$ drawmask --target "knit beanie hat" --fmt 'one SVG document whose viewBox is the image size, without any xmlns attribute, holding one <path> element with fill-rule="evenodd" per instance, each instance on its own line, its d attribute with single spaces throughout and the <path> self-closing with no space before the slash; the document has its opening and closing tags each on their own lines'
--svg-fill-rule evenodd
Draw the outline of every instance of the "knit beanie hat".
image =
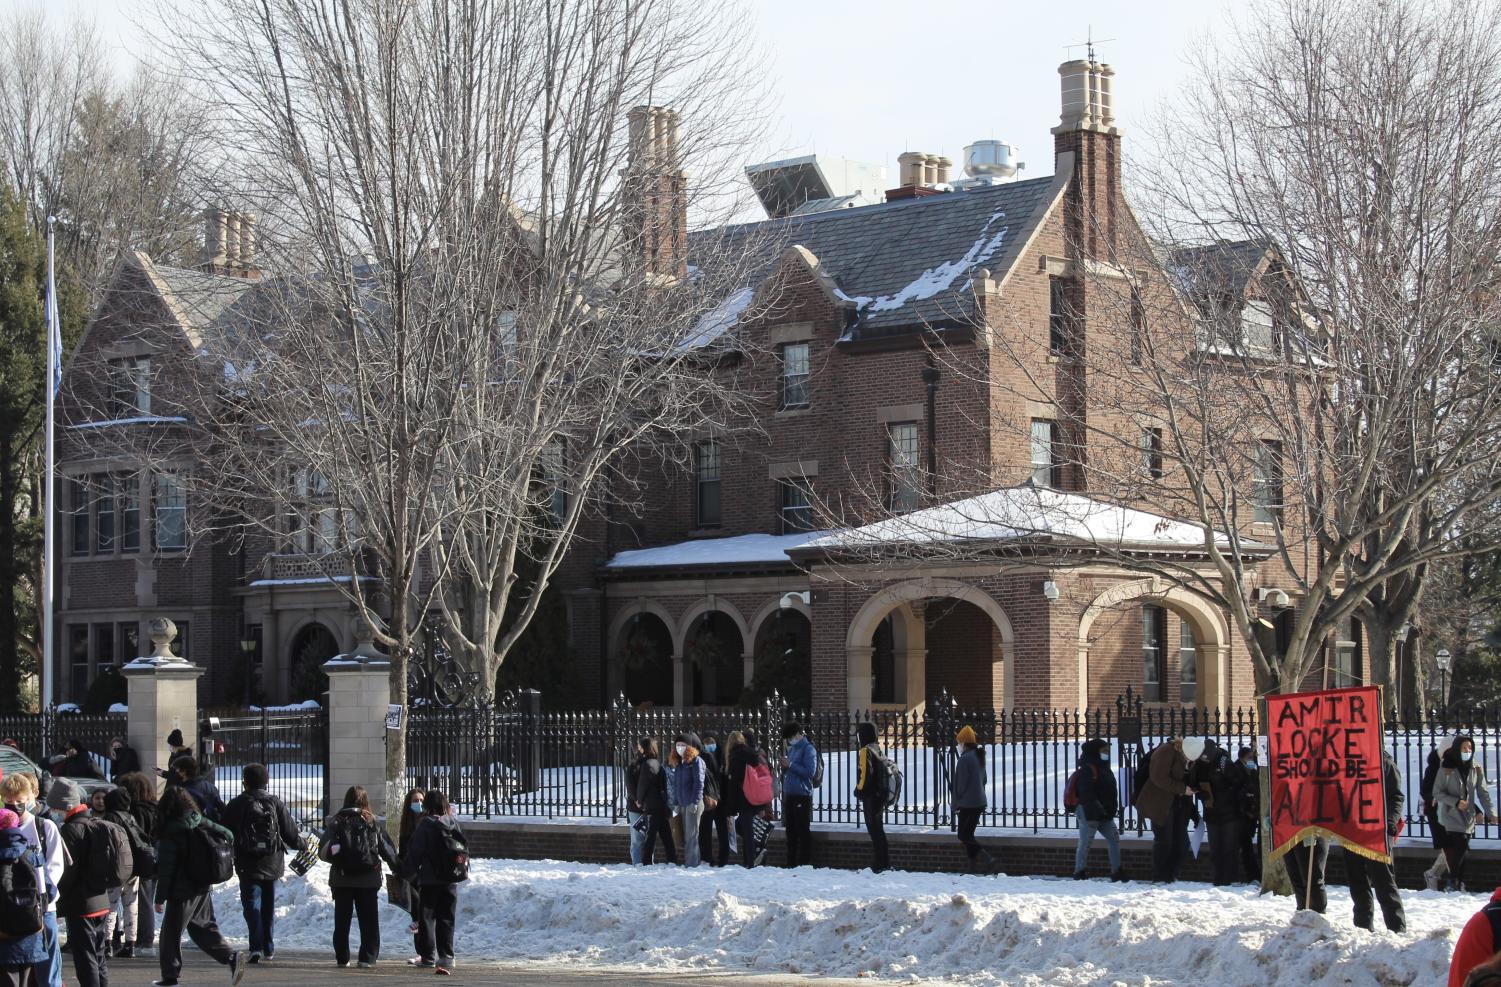
<svg viewBox="0 0 1501 987">
<path fill-rule="evenodd" d="M 964 725 L 958 732 L 956 739 L 957 743 L 962 746 L 967 745 L 977 744 L 977 735 L 971 725 Z"/>
<path fill-rule="evenodd" d="M 53 783 L 48 792 L 46 801 L 49 808 L 67 812 L 82 803 L 82 790 L 78 784 L 66 778 L 57 778 Z"/>
<path fill-rule="evenodd" d="M 0 830 L 6 830 L 18 827 L 20 824 L 20 818 L 16 813 L 8 809 L 0 809 Z"/>
<path fill-rule="evenodd" d="M 180 729 L 174 729 L 167 735 L 167 744 L 171 747 L 175 748 L 183 746 L 183 735 Z"/>
</svg>

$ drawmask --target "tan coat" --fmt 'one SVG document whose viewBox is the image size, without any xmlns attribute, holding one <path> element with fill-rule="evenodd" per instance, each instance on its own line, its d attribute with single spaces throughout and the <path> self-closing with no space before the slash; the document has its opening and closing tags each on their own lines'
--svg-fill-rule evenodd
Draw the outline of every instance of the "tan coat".
<svg viewBox="0 0 1501 987">
<path fill-rule="evenodd" d="M 1174 799 L 1183 794 L 1185 789 L 1188 763 L 1185 754 L 1172 743 L 1164 743 L 1150 754 L 1148 783 L 1137 793 L 1135 805 L 1139 812 L 1157 826 L 1171 824 Z"/>
</svg>

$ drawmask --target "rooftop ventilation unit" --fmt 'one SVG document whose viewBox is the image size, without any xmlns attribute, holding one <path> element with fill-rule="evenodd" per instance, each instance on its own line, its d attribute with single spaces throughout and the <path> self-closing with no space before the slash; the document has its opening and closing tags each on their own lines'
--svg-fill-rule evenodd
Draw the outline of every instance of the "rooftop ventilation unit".
<svg viewBox="0 0 1501 987">
<path fill-rule="evenodd" d="M 770 219 L 880 202 L 886 183 L 885 167 L 834 158 L 821 157 L 817 154 L 747 166 L 744 172 Z"/>
<path fill-rule="evenodd" d="M 966 177 L 951 183 L 957 189 L 992 185 L 1016 180 L 1026 165 L 1017 159 L 1018 147 L 999 140 L 981 140 L 964 147 L 964 169 Z"/>
</svg>

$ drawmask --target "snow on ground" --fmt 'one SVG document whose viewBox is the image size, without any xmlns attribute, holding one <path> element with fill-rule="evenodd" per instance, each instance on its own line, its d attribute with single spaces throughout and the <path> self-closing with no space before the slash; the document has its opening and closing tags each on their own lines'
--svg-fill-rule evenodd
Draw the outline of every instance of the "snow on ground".
<svg viewBox="0 0 1501 987">
<path fill-rule="evenodd" d="M 1443 983 L 1457 930 L 1485 900 L 1481 894 L 1404 893 L 1410 930 L 1401 936 L 1353 929 L 1346 890 L 1331 887 L 1328 917 L 1294 912 L 1291 900 L 1198 884 L 1162 886 L 1025 878 L 820 870 L 639 868 L 548 862 L 476 860 L 472 880 L 460 890 L 457 937 L 459 961 L 545 961 L 662 972 L 700 970 L 945 982 L 968 987 L 1157 987 L 1212 984 L 1216 987 L 1386 987 Z M 276 940 L 280 948 L 328 949 L 332 917 L 325 865 L 319 865 L 308 880 L 292 877 L 280 886 Z M 383 953 L 389 961 L 405 957 L 410 943 L 405 914 L 382 902 Z M 228 936 L 244 938 L 237 888 L 232 882 L 215 892 L 215 909 Z"/>
</svg>

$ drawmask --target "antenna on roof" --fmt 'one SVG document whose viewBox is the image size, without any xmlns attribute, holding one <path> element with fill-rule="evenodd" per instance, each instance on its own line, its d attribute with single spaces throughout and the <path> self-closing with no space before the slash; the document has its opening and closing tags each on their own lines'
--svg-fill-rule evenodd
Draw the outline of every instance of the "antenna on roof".
<svg viewBox="0 0 1501 987">
<path fill-rule="evenodd" d="M 1087 59 L 1091 62 L 1095 62 L 1095 45 L 1102 44 L 1115 41 L 1117 39 L 1094 39 L 1092 35 L 1092 25 L 1088 25 L 1086 41 L 1082 43 L 1076 43 L 1064 46 L 1067 53 L 1078 47 L 1085 47 L 1087 50 Z"/>
</svg>

